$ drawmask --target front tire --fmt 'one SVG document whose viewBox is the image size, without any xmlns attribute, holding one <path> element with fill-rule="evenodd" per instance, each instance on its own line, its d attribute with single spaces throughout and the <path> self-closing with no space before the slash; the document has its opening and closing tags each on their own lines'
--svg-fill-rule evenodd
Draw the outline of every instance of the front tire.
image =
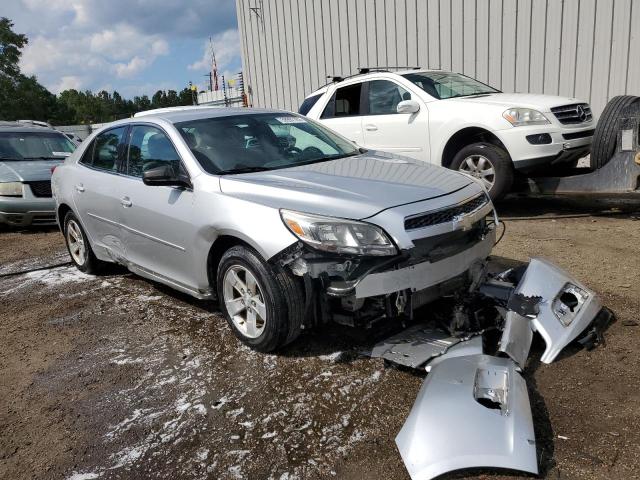
<svg viewBox="0 0 640 480">
<path fill-rule="evenodd" d="M 504 149 L 492 144 L 482 142 L 468 145 L 461 149 L 454 157 L 450 166 L 451 169 L 462 171 L 475 177 L 482 181 L 490 196 L 493 201 L 497 201 L 504 197 L 510 190 L 512 186 L 514 177 L 514 171 L 512 161 L 508 153 Z"/>
<path fill-rule="evenodd" d="M 293 341 L 301 332 L 303 322 L 305 301 L 300 280 L 279 266 L 273 266 L 265 262 L 250 248 L 243 246 L 235 246 L 226 251 L 223 255 L 218 266 L 216 278 L 217 293 L 221 309 L 229 325 L 237 338 L 250 347 L 260 352 L 271 352 Z"/>
<path fill-rule="evenodd" d="M 73 263 L 82 272 L 90 274 L 94 274 L 98 273 L 105 263 L 97 259 L 92 249 L 86 234 L 79 221 L 73 212 L 69 210 L 64 219 L 64 226 L 63 233 L 65 238 L 65 242 Z"/>
</svg>

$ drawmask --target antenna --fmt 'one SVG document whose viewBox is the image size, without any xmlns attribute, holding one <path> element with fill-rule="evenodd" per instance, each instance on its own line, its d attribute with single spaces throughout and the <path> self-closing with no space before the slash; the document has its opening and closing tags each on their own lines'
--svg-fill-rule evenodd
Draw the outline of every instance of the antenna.
<svg viewBox="0 0 640 480">
<path fill-rule="evenodd" d="M 210 87 L 213 92 L 219 90 L 218 83 L 218 78 L 217 65 L 212 37 L 210 35 L 209 40 L 211 66 Z"/>
</svg>

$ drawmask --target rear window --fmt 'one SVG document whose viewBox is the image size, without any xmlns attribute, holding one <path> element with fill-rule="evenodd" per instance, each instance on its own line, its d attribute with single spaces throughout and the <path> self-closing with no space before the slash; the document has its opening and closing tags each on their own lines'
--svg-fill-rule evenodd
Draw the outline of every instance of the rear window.
<svg viewBox="0 0 640 480">
<path fill-rule="evenodd" d="M 298 111 L 298 113 L 303 114 L 301 115 L 306 115 L 317 102 L 322 95 L 323 94 L 319 94 L 308 97 L 304 101 L 301 105 Z"/>
</svg>

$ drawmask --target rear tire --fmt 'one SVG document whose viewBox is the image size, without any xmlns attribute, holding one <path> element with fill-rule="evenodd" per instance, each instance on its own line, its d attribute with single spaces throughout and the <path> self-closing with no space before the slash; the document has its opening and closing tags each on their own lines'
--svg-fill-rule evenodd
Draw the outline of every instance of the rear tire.
<svg viewBox="0 0 640 480">
<path fill-rule="evenodd" d="M 487 143 L 481 142 L 468 145 L 461 149 L 454 157 L 449 168 L 456 170 L 462 171 L 482 180 L 489 193 L 489 195 L 493 201 L 497 201 L 504 197 L 510 190 L 512 186 L 514 178 L 514 173 L 513 164 L 508 152 L 498 146 Z"/>
<path fill-rule="evenodd" d="M 69 211 L 64 218 L 63 231 L 67 248 L 73 263 L 82 272 L 90 274 L 95 274 L 99 272 L 106 263 L 97 259 L 92 249 L 87 236 L 80 222 L 72 211 Z"/>
<path fill-rule="evenodd" d="M 625 95 L 620 95 L 612 98 L 605 107 L 600 117 L 596 126 L 593 138 L 591 150 L 591 165 L 593 169 L 598 169 L 607 164 L 615 152 L 617 141 L 617 126 L 621 111 L 635 103 L 640 101 L 640 97 Z"/>
<path fill-rule="evenodd" d="M 238 339 L 253 349 L 263 352 L 271 352 L 295 340 L 301 332 L 304 318 L 305 298 L 300 280 L 291 273 L 277 265 L 271 265 L 262 260 L 256 252 L 246 246 L 234 246 L 224 253 L 218 266 L 216 278 L 217 293 L 221 309 L 230 327 Z"/>
</svg>

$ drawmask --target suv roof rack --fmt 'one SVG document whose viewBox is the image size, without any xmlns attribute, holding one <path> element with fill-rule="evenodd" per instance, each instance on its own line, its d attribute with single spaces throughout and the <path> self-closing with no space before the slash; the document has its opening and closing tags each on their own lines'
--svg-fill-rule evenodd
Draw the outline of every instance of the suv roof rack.
<svg viewBox="0 0 640 480">
<path fill-rule="evenodd" d="M 400 70 L 410 69 L 414 70 L 418 70 L 422 68 L 418 66 L 388 66 L 384 67 L 358 67 L 358 73 L 353 74 L 345 76 L 339 76 L 329 75 L 325 78 L 332 80 L 325 84 L 318 87 L 318 89 L 322 88 L 333 83 L 338 83 L 347 79 L 366 74 L 373 72 L 391 72 L 391 69 Z"/>
<path fill-rule="evenodd" d="M 377 67 L 359 67 L 358 69 L 360 74 L 364 74 L 372 72 L 388 72 L 392 69 L 399 70 L 407 69 L 418 70 L 422 68 L 419 66 L 379 66 Z"/>
</svg>

